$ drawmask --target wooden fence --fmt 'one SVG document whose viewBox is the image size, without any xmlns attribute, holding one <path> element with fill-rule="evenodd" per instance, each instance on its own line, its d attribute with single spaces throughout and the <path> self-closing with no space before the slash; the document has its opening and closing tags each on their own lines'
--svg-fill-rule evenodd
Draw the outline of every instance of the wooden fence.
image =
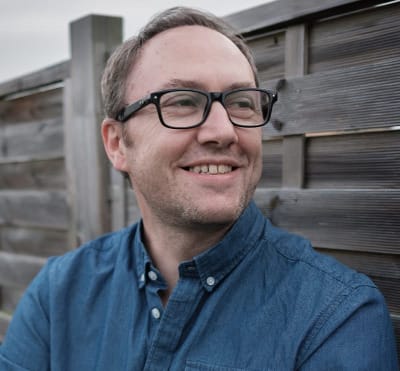
<svg viewBox="0 0 400 371">
<path fill-rule="evenodd" d="M 333 0 L 279 0 L 225 17 L 244 35 L 255 54 L 262 86 L 276 88 L 280 96 L 270 123 L 264 130 L 264 173 L 255 197 L 258 204 L 276 225 L 310 238 L 317 249 L 370 276 L 383 292 L 391 312 L 397 338 L 400 344 L 400 23 L 400 2 Z M 71 60 L 27 76 L 0 84 L 0 337 L 4 332 L 11 314 L 23 290 L 48 256 L 62 253 L 82 242 L 109 230 L 125 226 L 138 218 L 139 213 L 133 194 L 121 176 L 112 170 L 105 159 L 99 134 L 102 115 L 99 93 L 99 76 L 109 53 L 121 40 L 121 18 L 91 16 L 71 23 Z"/>
</svg>

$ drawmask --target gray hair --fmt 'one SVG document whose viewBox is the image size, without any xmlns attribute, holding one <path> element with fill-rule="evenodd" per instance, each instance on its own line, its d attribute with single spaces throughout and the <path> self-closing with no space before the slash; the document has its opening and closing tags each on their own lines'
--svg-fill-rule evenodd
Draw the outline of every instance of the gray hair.
<svg viewBox="0 0 400 371">
<path fill-rule="evenodd" d="M 162 12 L 153 17 L 145 27 L 140 31 L 138 35 L 127 40 L 116 49 L 109 59 L 106 65 L 101 82 L 101 86 L 105 115 L 110 118 L 116 118 L 117 114 L 124 106 L 124 99 L 126 88 L 126 83 L 127 77 L 139 56 L 143 46 L 146 42 L 161 32 L 177 27 L 195 25 L 207 27 L 224 35 L 235 44 L 247 59 L 251 66 L 257 86 L 258 86 L 257 71 L 252 53 L 241 37 L 239 37 L 233 28 L 221 19 L 209 13 L 194 9 L 185 7 L 173 7 Z"/>
</svg>

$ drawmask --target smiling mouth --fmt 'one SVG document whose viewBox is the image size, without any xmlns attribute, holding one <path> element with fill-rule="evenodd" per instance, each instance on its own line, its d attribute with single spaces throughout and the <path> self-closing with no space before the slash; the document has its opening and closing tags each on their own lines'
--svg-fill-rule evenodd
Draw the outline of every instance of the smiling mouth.
<svg viewBox="0 0 400 371">
<path fill-rule="evenodd" d="M 218 164 L 220 165 L 214 164 L 203 164 L 205 165 L 200 165 L 187 168 L 185 170 L 199 174 L 209 174 L 213 175 L 220 174 L 224 174 L 232 172 L 235 168 L 229 165 L 224 165 Z"/>
</svg>

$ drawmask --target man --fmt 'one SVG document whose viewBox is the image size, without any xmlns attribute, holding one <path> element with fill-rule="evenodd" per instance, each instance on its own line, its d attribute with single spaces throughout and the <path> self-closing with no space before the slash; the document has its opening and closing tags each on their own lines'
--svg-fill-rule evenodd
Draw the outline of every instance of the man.
<svg viewBox="0 0 400 371">
<path fill-rule="evenodd" d="M 254 62 L 248 49 L 229 27 L 213 16 L 185 8 L 173 8 L 153 19 L 137 37 L 124 43 L 109 60 L 103 79 L 103 94 L 107 118 L 103 122 L 102 133 L 106 151 L 114 167 L 128 176 L 135 192 L 142 216 L 141 222 L 121 231 L 104 236 L 62 257 L 51 259 L 27 291 L 16 312 L 0 353 L 0 370 L 104 370 L 109 371 L 134 370 L 397 370 L 391 323 L 382 296 L 370 280 L 315 252 L 304 239 L 276 229 L 263 216 L 251 200 L 261 173 L 262 126 L 267 123 L 276 97 L 274 92 L 258 88 Z"/>
</svg>

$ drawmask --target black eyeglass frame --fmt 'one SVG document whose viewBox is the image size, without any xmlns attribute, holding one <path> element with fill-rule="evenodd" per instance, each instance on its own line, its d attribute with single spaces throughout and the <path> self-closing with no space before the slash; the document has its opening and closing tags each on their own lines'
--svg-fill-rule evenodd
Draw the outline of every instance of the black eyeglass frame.
<svg viewBox="0 0 400 371">
<path fill-rule="evenodd" d="M 277 100 L 278 97 L 277 92 L 270 90 L 258 88 L 242 88 L 220 92 L 208 92 L 196 89 L 180 88 L 174 89 L 167 89 L 154 92 L 120 110 L 116 116 L 116 120 L 123 123 L 129 119 L 140 110 L 150 104 L 154 104 L 156 107 L 158 116 L 161 123 L 164 126 L 171 129 L 188 129 L 197 127 L 203 124 L 206 120 L 211 109 L 212 103 L 216 101 L 220 102 L 227 112 L 228 117 L 230 121 L 234 126 L 248 128 L 260 127 L 266 125 L 270 119 L 272 111 L 273 105 Z M 183 91 L 199 93 L 207 97 L 207 103 L 204 110 L 203 116 L 200 122 L 194 125 L 182 127 L 176 127 L 166 124 L 162 116 L 160 104 L 160 99 L 164 94 L 177 91 Z M 225 107 L 224 101 L 226 96 L 239 91 L 260 91 L 267 94 L 269 98 L 269 101 L 267 107 L 267 113 L 263 112 L 264 119 L 263 123 L 256 125 L 244 125 L 236 123 L 232 120 L 228 111 Z"/>
</svg>

